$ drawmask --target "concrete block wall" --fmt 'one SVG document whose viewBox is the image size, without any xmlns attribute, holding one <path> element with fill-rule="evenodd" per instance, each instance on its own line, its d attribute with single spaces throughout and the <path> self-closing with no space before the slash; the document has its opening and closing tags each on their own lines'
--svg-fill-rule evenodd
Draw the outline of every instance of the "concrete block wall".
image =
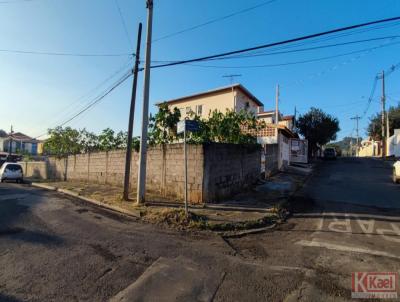
<svg viewBox="0 0 400 302">
<path fill-rule="evenodd" d="M 260 148 L 256 146 L 245 146 L 230 144 L 208 144 L 206 145 L 188 145 L 188 200 L 192 203 L 214 202 L 227 197 L 249 186 L 257 180 L 260 174 Z M 62 159 L 49 158 L 47 162 L 38 164 L 32 162 L 26 164 L 26 170 L 30 174 L 39 173 L 41 177 L 56 180 L 68 180 L 117 185 L 122 187 L 124 178 L 125 160 L 125 150 L 72 155 Z M 149 147 L 147 157 L 146 192 L 154 196 L 159 196 L 166 199 L 184 201 L 184 151 L 183 144 L 169 144 L 169 145 Z M 139 156 L 137 152 L 133 152 L 131 168 L 131 190 L 136 191 Z M 35 166 L 39 165 L 40 169 Z"/>
<path fill-rule="evenodd" d="M 248 188 L 255 183 L 259 179 L 261 171 L 261 147 L 257 145 L 218 144 L 211 144 L 209 145 L 204 145 L 204 157 L 205 161 L 204 174 L 204 188 L 205 200 L 208 202 L 217 202 L 242 191 Z"/>
</svg>

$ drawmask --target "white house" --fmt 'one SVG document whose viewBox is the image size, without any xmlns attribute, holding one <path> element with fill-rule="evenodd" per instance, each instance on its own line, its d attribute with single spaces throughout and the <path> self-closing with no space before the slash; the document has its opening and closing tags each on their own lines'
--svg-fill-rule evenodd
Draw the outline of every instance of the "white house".
<svg viewBox="0 0 400 302">
<path fill-rule="evenodd" d="M 387 143 L 387 156 L 391 156 L 400 157 L 400 129 L 395 129 L 394 131 L 394 135 L 388 138 Z"/>
</svg>

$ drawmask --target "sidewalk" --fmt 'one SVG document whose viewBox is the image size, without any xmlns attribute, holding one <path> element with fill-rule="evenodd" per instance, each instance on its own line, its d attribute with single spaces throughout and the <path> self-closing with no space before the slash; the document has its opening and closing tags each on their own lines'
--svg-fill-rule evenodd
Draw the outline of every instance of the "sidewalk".
<svg viewBox="0 0 400 302">
<path fill-rule="evenodd" d="M 292 169 L 287 172 L 282 172 L 267 180 L 261 182 L 253 189 L 239 194 L 226 201 L 214 204 L 189 205 L 190 216 L 188 220 L 184 214 L 182 201 L 171 202 L 162 200 L 157 196 L 147 198 L 151 201 L 139 206 L 134 201 L 135 193 L 131 195 L 132 201 L 123 201 L 122 196 L 122 188 L 117 186 L 98 184 L 92 184 L 80 182 L 51 182 L 31 183 L 35 186 L 56 191 L 79 198 L 90 203 L 139 218 L 144 221 L 159 224 L 178 229 L 205 229 L 222 232 L 264 228 L 272 225 L 285 217 L 283 206 L 290 196 L 303 184 L 310 172 L 300 174 L 297 169 Z"/>
</svg>

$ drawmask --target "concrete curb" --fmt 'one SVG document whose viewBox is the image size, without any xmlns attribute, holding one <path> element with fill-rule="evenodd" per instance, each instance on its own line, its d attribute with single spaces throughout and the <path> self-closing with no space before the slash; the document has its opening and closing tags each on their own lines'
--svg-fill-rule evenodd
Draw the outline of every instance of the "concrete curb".
<svg viewBox="0 0 400 302">
<path fill-rule="evenodd" d="M 136 214 L 130 211 L 117 206 L 114 206 L 103 203 L 94 199 L 89 198 L 82 196 L 77 193 L 70 190 L 65 189 L 61 189 L 56 187 L 51 186 L 38 183 L 32 183 L 31 186 L 49 190 L 58 192 L 69 196 L 74 197 L 91 204 L 102 208 L 108 210 L 114 211 L 127 216 L 135 218 L 140 218 L 140 213 Z"/>
<path fill-rule="evenodd" d="M 39 183 L 32 182 L 30 185 L 34 187 L 45 189 L 53 191 L 57 191 L 57 187 L 52 186 Z"/>
<path fill-rule="evenodd" d="M 253 229 L 245 230 L 241 231 L 223 232 L 217 232 L 217 234 L 225 238 L 237 238 L 252 234 L 255 234 L 262 233 L 275 228 L 278 224 L 276 223 L 274 223 L 270 225 L 265 227 Z"/>
</svg>

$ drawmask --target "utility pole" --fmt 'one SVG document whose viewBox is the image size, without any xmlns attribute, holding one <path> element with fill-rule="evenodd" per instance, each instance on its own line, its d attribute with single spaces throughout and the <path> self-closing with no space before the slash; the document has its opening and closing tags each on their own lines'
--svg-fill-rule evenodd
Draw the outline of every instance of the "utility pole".
<svg viewBox="0 0 400 302">
<path fill-rule="evenodd" d="M 382 95 L 381 99 L 382 111 L 381 121 L 383 122 L 381 124 L 382 128 L 382 157 L 384 158 L 386 154 L 386 147 L 385 128 L 385 75 L 383 70 L 382 73 Z"/>
<path fill-rule="evenodd" d="M 147 12 L 148 10 L 147 19 L 147 25 L 146 48 L 145 60 L 144 73 L 144 80 L 143 103 L 142 122 L 141 137 L 140 146 L 138 179 L 137 190 L 137 203 L 143 203 L 145 200 L 146 164 L 147 156 L 147 147 L 148 125 L 149 98 L 150 78 L 151 45 L 152 35 L 152 28 L 153 6 L 153 0 L 146 0 Z"/>
<path fill-rule="evenodd" d="M 351 118 L 351 120 L 356 120 L 356 155 L 358 158 L 359 154 L 359 121 L 361 118 L 361 117 L 357 115 L 357 116 Z"/>
<path fill-rule="evenodd" d="M 389 112 L 387 112 L 386 115 L 386 155 L 389 156 L 389 151 L 390 147 L 388 143 L 388 142 L 390 135 L 389 118 Z"/>
<path fill-rule="evenodd" d="M 295 128 L 296 130 L 296 123 L 297 113 L 297 109 L 295 105 L 294 112 L 294 117 L 293 128 L 296 132 Z"/>
<path fill-rule="evenodd" d="M 11 161 L 12 151 L 12 145 L 13 131 L 13 127 L 11 124 L 9 139 L 9 159 L 7 160 Z"/>
<path fill-rule="evenodd" d="M 125 169 L 124 186 L 123 197 L 125 201 L 129 200 L 129 189 L 130 171 L 132 151 L 132 142 L 133 128 L 135 108 L 136 97 L 137 83 L 138 74 L 139 70 L 140 58 L 141 32 L 142 34 L 142 23 L 139 23 L 137 42 L 137 46 L 135 56 L 135 62 L 133 72 L 133 80 L 130 109 L 128 127 L 128 134 L 126 156 Z"/>
<path fill-rule="evenodd" d="M 278 140 L 278 132 L 279 116 L 279 97 L 280 93 L 279 88 L 279 83 L 276 87 L 276 97 L 275 102 L 276 100 L 275 109 L 275 116 L 276 132 L 276 136 Z"/>
</svg>

